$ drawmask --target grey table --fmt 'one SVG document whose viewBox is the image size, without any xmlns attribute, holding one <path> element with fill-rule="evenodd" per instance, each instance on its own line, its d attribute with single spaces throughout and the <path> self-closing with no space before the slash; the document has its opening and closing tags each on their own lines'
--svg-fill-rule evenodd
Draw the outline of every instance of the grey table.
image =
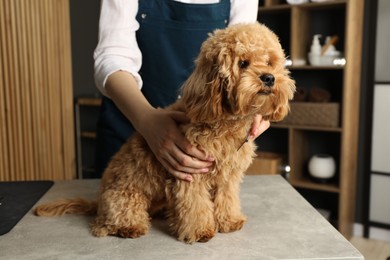
<svg viewBox="0 0 390 260">
<path fill-rule="evenodd" d="M 145 236 L 138 239 L 125 239 L 114 237 L 97 238 L 92 236 L 89 231 L 89 223 L 92 217 L 69 215 L 57 218 L 36 217 L 30 211 L 15 227 L 10 233 L 0 237 L 0 259 L 112 259 L 262 259 L 364 259 L 362 255 L 324 218 L 296 192 L 294 188 L 280 176 L 246 176 L 242 185 L 241 195 L 243 210 L 248 217 L 248 221 L 242 230 L 227 234 L 217 234 L 209 243 L 196 243 L 191 246 L 178 241 L 169 234 L 166 223 L 162 220 L 153 220 L 150 232 Z M 58 181 L 38 203 L 42 203 L 53 199 L 75 197 L 95 198 L 99 183 L 99 180 L 74 180 L 72 181 Z"/>
</svg>

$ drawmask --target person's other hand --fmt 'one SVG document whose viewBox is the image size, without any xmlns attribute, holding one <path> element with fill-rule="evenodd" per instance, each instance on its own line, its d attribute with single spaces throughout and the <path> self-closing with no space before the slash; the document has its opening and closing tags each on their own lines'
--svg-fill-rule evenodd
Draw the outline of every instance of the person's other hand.
<svg viewBox="0 0 390 260">
<path fill-rule="evenodd" d="M 248 139 L 253 141 L 270 127 L 270 123 L 268 120 L 264 120 L 261 115 L 256 115 L 252 124 Z"/>
<path fill-rule="evenodd" d="M 179 179 L 187 181 L 192 181 L 193 179 L 191 174 L 198 173 L 205 173 L 209 172 L 209 167 L 213 165 L 213 161 L 214 159 L 208 156 L 204 152 L 193 146 L 189 142 L 178 128 L 178 124 L 188 122 L 187 118 L 183 112 L 175 111 L 169 111 L 157 109 L 148 115 L 141 132 L 156 157 L 167 170 L 174 176 Z"/>
</svg>

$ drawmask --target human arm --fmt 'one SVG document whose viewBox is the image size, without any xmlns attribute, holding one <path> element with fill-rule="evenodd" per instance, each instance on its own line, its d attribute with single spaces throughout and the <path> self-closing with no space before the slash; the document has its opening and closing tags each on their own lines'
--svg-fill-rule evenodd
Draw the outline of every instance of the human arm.
<svg viewBox="0 0 390 260">
<path fill-rule="evenodd" d="M 258 8 L 259 5 L 258 0 L 231 0 L 231 10 L 230 14 L 229 25 L 240 23 L 249 23 L 254 22 L 257 20 Z"/>
<path fill-rule="evenodd" d="M 136 41 L 135 34 L 139 27 L 135 17 L 138 11 L 138 1 L 118 0 L 103 0 L 99 25 L 99 43 L 94 53 L 95 63 L 95 78 L 97 86 L 102 93 L 112 99 L 113 101 L 134 127 L 146 140 L 156 157 L 171 174 L 180 179 L 191 181 L 190 174 L 208 171 L 208 167 L 212 164 L 212 159 L 206 157 L 204 153 L 196 148 L 191 146 L 176 125 L 187 120 L 182 112 L 169 112 L 153 108 L 140 91 L 142 84 L 142 80 L 138 72 L 141 66 L 142 56 Z"/>
</svg>

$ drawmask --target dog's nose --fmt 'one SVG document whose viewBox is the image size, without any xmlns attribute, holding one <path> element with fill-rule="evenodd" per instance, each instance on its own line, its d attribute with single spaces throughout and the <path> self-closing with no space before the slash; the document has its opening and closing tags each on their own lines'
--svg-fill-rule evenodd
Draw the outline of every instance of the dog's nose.
<svg viewBox="0 0 390 260">
<path fill-rule="evenodd" d="M 266 86 L 271 87 L 274 85 L 275 79 L 273 75 L 268 73 L 264 74 L 259 77 L 260 79 Z"/>
</svg>

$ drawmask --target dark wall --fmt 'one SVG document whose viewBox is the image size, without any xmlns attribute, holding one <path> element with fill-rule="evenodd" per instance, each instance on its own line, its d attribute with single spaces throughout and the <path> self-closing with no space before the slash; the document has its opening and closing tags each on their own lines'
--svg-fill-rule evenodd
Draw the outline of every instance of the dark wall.
<svg viewBox="0 0 390 260">
<path fill-rule="evenodd" d="M 99 92 L 95 86 L 93 74 L 93 52 L 97 44 L 98 38 L 98 26 L 100 10 L 100 0 L 70 0 L 71 35 L 72 51 L 72 62 L 74 97 L 85 96 L 94 96 L 99 94 Z"/>
</svg>

